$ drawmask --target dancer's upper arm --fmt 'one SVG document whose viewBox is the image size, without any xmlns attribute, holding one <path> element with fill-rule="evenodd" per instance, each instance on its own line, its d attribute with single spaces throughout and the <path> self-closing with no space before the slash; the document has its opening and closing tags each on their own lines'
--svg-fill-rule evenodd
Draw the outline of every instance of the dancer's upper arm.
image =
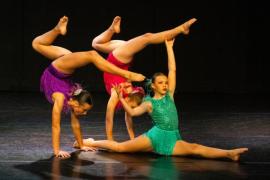
<svg viewBox="0 0 270 180">
<path fill-rule="evenodd" d="M 53 113 L 57 114 L 61 114 L 63 108 L 65 97 L 62 93 L 61 93 L 55 92 L 57 93 L 53 93 L 52 98 L 54 102 L 53 109 Z"/>
</svg>

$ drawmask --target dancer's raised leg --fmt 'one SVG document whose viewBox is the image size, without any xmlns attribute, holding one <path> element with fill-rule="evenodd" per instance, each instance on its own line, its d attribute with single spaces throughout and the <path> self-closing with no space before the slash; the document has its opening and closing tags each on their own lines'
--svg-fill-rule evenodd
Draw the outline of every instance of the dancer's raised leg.
<svg viewBox="0 0 270 180">
<path fill-rule="evenodd" d="M 64 48 L 57 46 L 55 46 L 51 45 L 58 36 L 59 35 L 65 35 L 67 31 L 68 17 L 64 16 L 59 20 L 59 21 L 57 25 L 51 30 L 35 38 L 32 43 L 33 48 L 38 52 L 48 58 L 52 60 L 54 60 L 64 55 L 71 53 L 70 51 Z"/>
<path fill-rule="evenodd" d="M 184 23 L 172 29 L 156 33 L 147 33 L 143 35 L 133 38 L 126 42 L 126 44 L 120 47 L 115 49 L 113 52 L 114 56 L 121 60 L 121 61 L 125 63 L 129 63 L 132 59 L 135 54 L 140 51 L 148 45 L 151 44 L 156 44 L 163 43 L 165 40 L 174 38 L 175 37 L 180 34 L 185 34 L 185 35 L 189 34 L 189 30 L 192 24 L 196 22 L 197 18 L 192 18 Z"/>
<path fill-rule="evenodd" d="M 78 68 L 85 66 L 92 63 L 100 70 L 106 72 L 114 74 L 116 74 L 132 81 L 143 81 L 146 77 L 141 74 L 136 73 L 122 69 L 112 64 L 107 61 L 100 55 L 94 50 L 90 50 L 92 51 L 81 52 L 77 52 L 69 54 L 68 54 L 57 59 L 57 61 L 54 61 L 53 64 L 57 69 L 64 73 L 71 74 Z"/>
<path fill-rule="evenodd" d="M 122 40 L 111 40 L 112 36 L 116 33 L 120 33 L 121 16 L 116 16 L 113 20 L 112 24 L 103 32 L 99 35 L 93 39 L 92 43 L 92 47 L 99 51 L 103 52 L 104 53 L 108 53 L 112 51 L 116 48 L 124 44 L 126 42 Z"/>
</svg>

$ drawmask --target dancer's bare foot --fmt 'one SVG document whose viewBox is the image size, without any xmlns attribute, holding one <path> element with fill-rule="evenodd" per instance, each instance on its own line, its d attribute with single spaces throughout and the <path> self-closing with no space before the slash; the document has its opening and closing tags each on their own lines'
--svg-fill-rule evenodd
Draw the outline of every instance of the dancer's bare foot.
<svg viewBox="0 0 270 180">
<path fill-rule="evenodd" d="M 68 17 L 64 16 L 59 20 L 59 21 L 55 28 L 55 30 L 59 32 L 61 35 L 65 35 L 67 31 L 67 29 Z"/>
<path fill-rule="evenodd" d="M 86 146 L 91 147 L 94 140 L 93 138 L 86 138 L 88 139 L 83 139 L 83 145 Z M 73 144 L 74 149 L 75 148 L 79 148 L 78 142 L 76 140 Z"/>
<path fill-rule="evenodd" d="M 238 161 L 240 157 L 240 154 L 244 153 L 249 150 L 247 149 L 249 148 L 239 148 L 237 149 L 229 150 L 228 155 L 229 158 L 234 161 Z"/>
<path fill-rule="evenodd" d="M 131 81 L 140 82 L 144 80 L 145 78 L 145 76 L 141 74 L 132 72 L 131 72 L 126 76 L 128 77 L 124 77 L 127 79 Z"/>
<path fill-rule="evenodd" d="M 189 20 L 177 27 L 178 28 L 184 33 L 182 34 L 186 34 L 185 35 L 189 34 L 189 29 L 191 25 L 197 21 L 197 19 L 195 18 L 193 18 Z"/>
<path fill-rule="evenodd" d="M 120 33 L 120 29 L 121 31 L 120 27 L 121 21 L 121 17 L 119 16 L 115 16 L 117 17 L 114 17 L 113 21 L 109 29 L 115 33 Z"/>
</svg>

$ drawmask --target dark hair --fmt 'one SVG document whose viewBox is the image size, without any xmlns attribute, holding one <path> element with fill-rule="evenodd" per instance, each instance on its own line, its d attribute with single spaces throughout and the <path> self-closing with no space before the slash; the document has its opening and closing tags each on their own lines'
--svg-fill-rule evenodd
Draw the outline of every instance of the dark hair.
<svg viewBox="0 0 270 180">
<path fill-rule="evenodd" d="M 145 88 L 147 92 L 147 94 L 151 96 L 151 98 L 154 94 L 152 89 L 151 84 L 155 82 L 156 78 L 159 76 L 167 76 L 165 74 L 161 72 L 159 72 L 155 73 L 152 77 L 153 78 L 147 79 L 146 78 L 145 87 Z"/>
<path fill-rule="evenodd" d="M 78 104 L 82 104 L 86 103 L 90 105 L 93 105 L 92 97 L 90 93 L 91 92 L 89 92 L 86 90 L 82 90 L 78 93 L 73 93 L 72 98 L 73 99 L 78 101 L 80 103 Z"/>
</svg>

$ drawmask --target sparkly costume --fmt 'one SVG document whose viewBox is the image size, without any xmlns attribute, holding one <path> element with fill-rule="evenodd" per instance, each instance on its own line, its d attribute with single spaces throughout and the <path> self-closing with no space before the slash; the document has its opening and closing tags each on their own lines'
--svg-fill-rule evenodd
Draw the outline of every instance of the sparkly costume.
<svg viewBox="0 0 270 180">
<path fill-rule="evenodd" d="M 167 92 L 165 96 L 160 99 L 155 99 L 148 96 L 143 100 L 152 104 L 152 111 L 150 115 L 153 121 L 154 125 L 149 131 L 144 134 L 146 136 L 151 140 L 152 146 L 155 152 L 162 155 L 171 155 L 173 151 L 173 149 L 177 140 L 181 140 L 182 139 L 179 132 L 178 127 L 178 117 L 177 110 L 175 104 L 173 100 L 170 96 L 168 92 Z"/>
<path fill-rule="evenodd" d="M 40 91 L 44 93 L 47 100 L 51 103 L 53 103 L 52 98 L 52 94 L 56 92 L 59 92 L 64 94 L 65 98 L 64 104 L 63 111 L 66 112 L 69 110 L 69 106 L 67 105 L 67 101 L 69 100 L 71 96 L 73 91 L 74 91 L 81 86 L 80 85 L 72 81 L 71 76 L 70 74 L 65 74 L 61 72 L 59 72 L 51 63 L 44 71 L 41 77 L 40 82 Z"/>
</svg>

